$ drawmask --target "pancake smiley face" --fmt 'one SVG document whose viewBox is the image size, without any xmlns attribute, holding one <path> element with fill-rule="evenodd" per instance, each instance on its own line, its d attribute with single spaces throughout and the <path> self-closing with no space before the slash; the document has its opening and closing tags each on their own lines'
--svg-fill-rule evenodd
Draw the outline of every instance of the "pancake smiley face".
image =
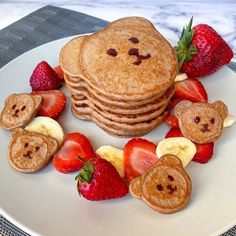
<svg viewBox="0 0 236 236">
<path fill-rule="evenodd" d="M 130 192 L 133 196 L 142 200 L 148 204 L 152 208 L 157 211 L 161 213 L 170 213 L 175 212 L 181 209 L 188 203 L 191 193 L 191 181 L 188 175 L 184 169 L 180 160 L 176 156 L 168 154 L 161 157 L 159 161 L 151 167 L 140 176 L 132 180 L 129 187 Z"/>
<path fill-rule="evenodd" d="M 214 142 L 221 134 L 223 130 L 223 123 L 228 113 L 228 109 L 224 103 L 220 101 L 217 101 L 212 104 L 206 103 L 193 103 L 189 101 L 182 101 L 175 107 L 174 112 L 179 121 L 179 124 L 181 131 L 185 137 L 189 138 L 192 141 L 199 144 L 206 143 Z"/>
</svg>

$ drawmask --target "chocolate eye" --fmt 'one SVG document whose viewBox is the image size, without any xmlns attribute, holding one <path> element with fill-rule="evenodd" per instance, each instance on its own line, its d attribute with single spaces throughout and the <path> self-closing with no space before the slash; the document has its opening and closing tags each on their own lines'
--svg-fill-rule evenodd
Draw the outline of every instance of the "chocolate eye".
<svg viewBox="0 0 236 236">
<path fill-rule="evenodd" d="M 174 181 L 174 177 L 170 175 L 168 175 L 168 179 L 171 181 Z"/>
<path fill-rule="evenodd" d="M 198 124 L 200 122 L 200 118 L 201 117 L 197 116 L 194 118 L 194 122 Z"/>
<path fill-rule="evenodd" d="M 139 42 L 138 38 L 134 37 L 129 38 L 130 41 L 135 44 L 139 43 Z"/>
<path fill-rule="evenodd" d="M 25 143 L 24 146 L 26 149 L 29 145 L 29 143 Z"/>
<path fill-rule="evenodd" d="M 155 187 L 157 187 L 157 190 L 162 191 L 163 191 L 164 188 L 163 187 L 161 184 L 159 184 Z"/>
<path fill-rule="evenodd" d="M 213 118 L 211 118 L 210 121 L 213 125 L 215 123 L 215 119 Z"/>
<path fill-rule="evenodd" d="M 118 54 L 116 50 L 112 48 L 111 48 L 107 50 L 107 54 L 113 57 L 117 56 L 117 54 Z"/>
</svg>

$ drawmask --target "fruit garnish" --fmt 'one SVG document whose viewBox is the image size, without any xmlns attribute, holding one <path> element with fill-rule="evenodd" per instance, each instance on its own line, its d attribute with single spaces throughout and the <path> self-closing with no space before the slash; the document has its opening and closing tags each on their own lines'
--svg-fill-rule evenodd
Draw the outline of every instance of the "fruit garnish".
<svg viewBox="0 0 236 236">
<path fill-rule="evenodd" d="M 236 121 L 236 117 L 234 115 L 230 114 L 228 114 L 224 121 L 224 125 L 223 123 L 224 128 L 227 127 L 229 127 L 233 125 Z"/>
<path fill-rule="evenodd" d="M 57 66 L 53 68 L 56 73 L 61 80 L 64 80 L 64 74 L 62 70 L 60 65 Z"/>
<path fill-rule="evenodd" d="M 66 97 L 63 92 L 62 92 L 58 90 L 51 90 L 47 91 L 33 91 L 32 94 L 36 94 L 41 96 L 43 99 L 42 104 L 40 108 L 37 113 L 37 114 L 41 116 L 45 116 L 50 117 L 54 119 L 57 119 L 58 117 L 64 109 L 66 104 Z"/>
<path fill-rule="evenodd" d="M 115 167 L 122 178 L 124 177 L 124 154 L 123 150 L 120 149 L 109 145 L 106 145 L 99 147 L 96 151 L 96 153 L 102 158 L 107 160 L 108 161 Z"/>
<path fill-rule="evenodd" d="M 194 162 L 202 163 L 200 164 L 206 163 L 212 158 L 214 149 L 214 142 L 210 142 L 212 143 L 200 144 L 195 144 L 197 149 L 197 151 L 193 159 Z"/>
<path fill-rule="evenodd" d="M 59 78 L 57 74 L 54 70 L 46 61 L 43 61 L 39 63 L 34 70 L 30 78 L 30 85 L 32 89 L 32 91 L 44 91 L 58 89 L 60 88 L 62 84 L 62 80 Z"/>
<path fill-rule="evenodd" d="M 174 107 L 181 101 L 183 101 L 183 99 L 179 98 L 175 99 L 174 99 L 171 101 L 170 102 L 168 106 L 169 113 L 167 115 L 164 120 L 168 125 L 172 127 L 177 127 L 175 128 L 179 127 L 178 119 L 177 118 L 174 114 Z"/>
<path fill-rule="evenodd" d="M 191 77 L 201 77 L 209 75 L 215 72 L 221 67 L 226 64 L 228 64 L 233 57 L 233 52 L 229 45 L 225 42 L 223 38 L 210 26 L 206 24 L 198 24 L 192 28 L 192 23 L 193 19 L 192 17 L 186 29 L 184 26 L 178 45 L 175 48 L 177 54 L 179 65 L 179 70 L 185 73 Z"/>
<path fill-rule="evenodd" d="M 147 169 L 157 161 L 158 161 L 158 158 L 156 154 L 156 145 L 153 143 L 145 139 L 139 138 L 132 138 L 124 147 L 124 160 L 125 176 L 128 182 L 129 182 L 134 178 L 140 176 Z"/>
<path fill-rule="evenodd" d="M 168 138 L 161 140 L 158 144 L 156 149 L 156 153 L 159 158 L 164 155 L 167 154 L 171 154 L 177 156 L 181 161 L 183 165 L 183 167 L 186 167 L 193 158 L 196 153 L 196 148 L 195 144 L 188 139 L 184 137 L 171 137 L 173 138 Z"/>
<path fill-rule="evenodd" d="M 196 153 L 193 158 L 192 161 L 194 161 L 200 163 L 206 163 L 212 158 L 214 150 L 214 143 L 212 142 L 213 143 L 200 144 L 196 144 L 195 142 L 196 149 Z M 171 128 L 166 135 L 165 138 L 178 137 L 183 137 L 183 136 L 179 128 Z"/>
<path fill-rule="evenodd" d="M 179 98 L 192 101 L 193 102 L 207 102 L 208 100 L 208 96 L 206 91 L 202 83 L 197 79 L 191 78 L 189 78 L 186 80 L 174 83 L 174 90 L 175 90 L 173 98 Z"/>
<path fill-rule="evenodd" d="M 84 163 L 84 164 L 76 178 L 78 180 L 77 187 L 78 191 L 84 198 L 88 200 L 95 201 L 119 198 L 125 196 L 128 192 L 128 187 L 120 176 L 115 167 L 111 163 L 106 160 L 99 157 L 96 157 Z"/>
<path fill-rule="evenodd" d="M 26 131 L 36 132 L 44 135 L 49 136 L 57 140 L 59 146 L 62 145 L 64 138 L 64 132 L 61 126 L 58 122 L 51 118 L 42 116 L 35 117 L 25 128 Z"/>
<path fill-rule="evenodd" d="M 78 170 L 83 166 L 83 162 L 82 161 L 78 159 L 78 155 L 86 161 L 88 160 L 96 155 L 88 139 L 83 135 L 77 132 L 73 132 L 75 133 L 70 133 L 65 136 L 64 143 L 59 151 L 54 155 L 53 160 L 53 164 L 56 169 L 60 172 L 65 173 L 73 172 Z"/>
<path fill-rule="evenodd" d="M 175 81 L 176 82 L 182 81 L 188 79 L 188 77 L 186 73 L 180 73 L 176 76 Z"/>
</svg>

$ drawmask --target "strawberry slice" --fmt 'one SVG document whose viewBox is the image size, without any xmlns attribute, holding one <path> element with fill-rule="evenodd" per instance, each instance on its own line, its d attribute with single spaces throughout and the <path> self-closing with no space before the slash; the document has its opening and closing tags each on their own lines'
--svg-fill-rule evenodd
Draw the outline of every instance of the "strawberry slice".
<svg viewBox="0 0 236 236">
<path fill-rule="evenodd" d="M 214 149 L 214 144 L 212 141 L 211 143 L 201 144 L 195 144 L 196 146 L 197 151 L 193 159 L 192 160 L 199 163 L 203 164 L 206 163 L 212 158 Z"/>
<path fill-rule="evenodd" d="M 169 112 L 165 118 L 165 120 L 164 120 L 169 126 L 177 128 L 178 126 L 179 128 L 179 125 L 178 120 L 174 114 L 174 108 L 179 102 L 183 100 L 184 99 L 179 98 L 177 99 L 175 99 L 170 102 L 168 106 L 168 108 Z"/>
<path fill-rule="evenodd" d="M 60 65 L 57 66 L 53 68 L 53 69 L 61 80 L 64 80 L 64 74 L 62 70 Z"/>
<path fill-rule="evenodd" d="M 153 143 L 147 140 L 140 138 L 133 138 L 125 145 L 124 150 L 124 161 L 125 175 L 128 182 L 129 182 L 134 178 L 139 176 L 147 169 L 157 161 L 158 161 L 158 158 L 156 154 L 156 145 Z"/>
<path fill-rule="evenodd" d="M 174 88 L 175 92 L 173 97 L 176 98 L 180 98 L 192 101 L 193 102 L 207 102 L 208 100 L 208 96 L 205 89 L 203 85 L 199 80 L 192 78 L 188 78 L 188 79 L 181 81 L 177 82 L 174 84 Z"/>
<path fill-rule="evenodd" d="M 58 117 L 64 109 L 65 108 L 66 100 L 64 93 L 58 90 L 50 90 L 48 91 L 33 91 L 32 94 L 36 94 L 42 96 L 43 99 L 42 104 L 37 114 L 41 116 L 45 116 L 50 117 L 54 119 L 57 119 Z"/>
<path fill-rule="evenodd" d="M 76 171 L 80 169 L 83 165 L 83 162 L 77 157 L 80 157 L 86 161 L 96 156 L 96 155 L 88 139 L 83 135 L 77 132 L 73 132 L 75 133 L 70 133 L 65 136 L 65 140 L 63 145 L 60 150 L 54 155 L 53 160 L 53 164 L 56 169 L 60 172 L 64 173 L 68 173 Z"/>
<path fill-rule="evenodd" d="M 212 158 L 214 150 L 214 144 L 212 141 L 211 143 L 201 144 L 196 144 L 195 142 L 196 148 L 197 150 L 195 155 L 192 160 L 193 161 L 203 164 L 204 163 L 206 163 Z M 165 138 L 176 137 L 183 137 L 183 136 L 179 128 L 171 128 L 166 135 Z"/>
<path fill-rule="evenodd" d="M 183 137 L 182 133 L 179 128 L 171 128 L 167 133 L 165 136 L 165 138 L 178 137 Z"/>
</svg>

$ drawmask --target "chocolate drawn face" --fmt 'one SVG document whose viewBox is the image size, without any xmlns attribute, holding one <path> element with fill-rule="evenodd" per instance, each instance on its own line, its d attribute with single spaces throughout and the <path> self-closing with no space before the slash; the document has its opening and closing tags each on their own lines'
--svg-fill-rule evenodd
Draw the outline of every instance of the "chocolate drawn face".
<svg viewBox="0 0 236 236">
<path fill-rule="evenodd" d="M 47 154 L 47 145 L 43 138 L 37 137 L 33 137 L 30 135 L 24 134 L 16 139 L 16 140 L 12 146 L 12 157 L 16 160 L 18 160 L 25 165 L 29 165 L 29 169 L 32 164 L 32 162 L 43 162 L 45 158 L 46 160 Z"/>
<path fill-rule="evenodd" d="M 217 134 L 222 126 L 223 122 L 223 121 L 220 116 L 216 110 L 210 107 L 208 107 L 207 111 L 205 107 L 199 107 L 196 110 L 194 106 L 189 109 L 187 121 L 189 126 L 185 128 L 188 130 L 192 133 L 192 132 L 197 134 L 203 138 L 206 135 L 212 136 Z"/>
<path fill-rule="evenodd" d="M 147 55 L 142 55 L 139 53 L 139 49 L 137 48 L 130 48 L 128 51 L 128 55 L 131 56 L 135 56 L 136 58 L 136 59 L 132 64 L 136 65 L 140 65 L 142 62 L 142 60 L 150 59 L 151 55 L 150 53 L 145 54 Z M 110 56 L 115 57 L 119 54 L 118 53 L 115 48 L 112 48 L 108 49 L 106 53 Z M 134 44 L 138 44 L 139 43 L 139 39 L 136 37 L 132 37 L 128 39 L 130 41 Z"/>
</svg>

